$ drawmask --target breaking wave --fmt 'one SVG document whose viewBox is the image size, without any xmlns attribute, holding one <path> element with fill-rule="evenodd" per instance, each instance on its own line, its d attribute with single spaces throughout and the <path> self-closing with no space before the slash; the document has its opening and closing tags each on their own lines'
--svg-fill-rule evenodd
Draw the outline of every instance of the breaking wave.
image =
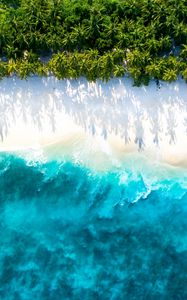
<svg viewBox="0 0 187 300">
<path fill-rule="evenodd" d="M 187 175 L 185 170 L 168 170 L 164 166 L 160 170 L 154 170 L 154 166 L 144 164 L 144 168 L 134 168 L 128 163 L 122 168 L 111 171 L 100 172 L 87 168 L 80 164 L 69 161 L 58 161 L 54 160 L 43 162 L 36 161 L 30 162 L 16 155 L 2 153 L 0 159 L 0 234 L 1 240 L 0 263 L 0 297 L 5 300 L 30 299 L 102 299 L 187 299 L 187 293 L 186 283 L 187 277 L 187 224 L 186 220 L 187 206 Z"/>
</svg>

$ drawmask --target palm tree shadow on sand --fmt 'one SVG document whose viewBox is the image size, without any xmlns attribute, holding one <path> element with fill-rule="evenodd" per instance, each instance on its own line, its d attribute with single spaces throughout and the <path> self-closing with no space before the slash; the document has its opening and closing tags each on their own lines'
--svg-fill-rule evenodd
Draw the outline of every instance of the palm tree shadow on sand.
<svg viewBox="0 0 187 300">
<path fill-rule="evenodd" d="M 133 87 L 131 82 L 128 78 L 120 79 L 112 79 L 107 84 L 100 81 L 94 83 L 90 83 L 83 78 L 76 80 L 68 80 L 58 81 L 54 77 L 42 78 L 32 76 L 27 80 L 21 80 L 17 78 L 9 78 L 2 81 L 0 85 L 0 136 L 3 141 L 8 134 L 11 126 L 16 123 L 21 117 L 26 125 L 30 121 L 42 132 L 44 118 L 47 118 L 53 132 L 56 130 L 56 112 L 64 111 L 75 123 L 79 125 L 92 135 L 100 135 L 106 140 L 109 134 L 114 134 L 120 136 L 126 144 L 133 142 L 137 144 L 138 149 L 143 149 L 146 145 L 146 141 L 147 131 L 151 136 L 152 142 L 157 145 L 164 139 L 171 143 L 177 143 L 177 131 L 182 129 L 185 133 L 185 139 L 187 132 L 187 85 L 182 81 L 170 84 L 163 82 L 159 90 L 155 82 L 151 82 L 148 87 Z"/>
</svg>

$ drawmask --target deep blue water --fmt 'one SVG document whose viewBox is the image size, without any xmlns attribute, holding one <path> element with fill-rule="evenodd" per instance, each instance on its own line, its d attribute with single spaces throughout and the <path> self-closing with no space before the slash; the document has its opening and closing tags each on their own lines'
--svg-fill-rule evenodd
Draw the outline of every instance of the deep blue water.
<svg viewBox="0 0 187 300">
<path fill-rule="evenodd" d="M 145 183 L 142 173 L 133 174 L 130 169 L 103 173 L 95 172 L 70 162 L 61 162 L 54 161 L 43 163 L 28 163 L 23 159 L 12 155 L 2 154 L 0 158 L 0 299 L 7 300 L 48 299 L 52 300 L 79 299 L 83 300 L 92 299 L 130 300 L 135 299 L 159 300 L 166 299 L 187 299 L 187 191 L 182 183 L 187 177 L 161 180 L 151 188 Z"/>
</svg>

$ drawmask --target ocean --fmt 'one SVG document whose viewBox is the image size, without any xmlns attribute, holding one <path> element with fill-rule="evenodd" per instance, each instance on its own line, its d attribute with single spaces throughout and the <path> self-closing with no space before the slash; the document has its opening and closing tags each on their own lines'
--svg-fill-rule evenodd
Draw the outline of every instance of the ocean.
<svg viewBox="0 0 187 300">
<path fill-rule="evenodd" d="M 169 171 L 166 166 L 158 166 L 156 171 L 146 164 L 144 171 L 139 169 L 131 169 L 130 164 L 112 171 L 96 171 L 85 167 L 78 162 L 50 160 L 44 162 L 33 160 L 28 161 L 17 154 L 2 153 L 0 157 L 0 234 L 1 238 L 0 249 L 0 298 L 4 300 L 29 299 L 49 299 L 53 300 L 66 299 L 187 299 L 187 224 L 186 220 L 187 208 L 187 174 L 181 169 L 176 171 L 175 167 Z"/>
</svg>

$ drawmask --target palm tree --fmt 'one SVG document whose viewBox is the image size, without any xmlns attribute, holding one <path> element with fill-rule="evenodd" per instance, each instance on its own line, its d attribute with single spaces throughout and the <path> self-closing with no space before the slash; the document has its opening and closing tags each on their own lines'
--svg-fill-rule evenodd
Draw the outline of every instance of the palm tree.
<svg viewBox="0 0 187 300">
<path fill-rule="evenodd" d="M 159 50 L 160 44 L 158 40 L 156 40 L 156 39 L 154 36 L 150 38 L 146 41 L 146 48 L 150 53 L 151 54 L 157 54 Z"/>
<path fill-rule="evenodd" d="M 81 24 L 79 24 L 73 28 L 72 29 L 71 35 L 72 43 L 74 46 L 73 48 L 78 50 L 80 51 L 81 49 L 85 49 L 86 47 L 87 31 L 85 25 Z"/>
<path fill-rule="evenodd" d="M 167 36 L 162 36 L 159 40 L 159 47 L 161 51 L 167 51 L 171 49 L 172 43 L 170 36 L 166 35 Z"/>
<path fill-rule="evenodd" d="M 84 54 L 84 58 L 82 61 L 82 75 L 85 75 L 87 79 L 91 81 L 95 81 L 98 78 L 99 74 L 99 57 L 98 50 L 94 50 L 92 49 L 88 51 L 85 51 Z"/>
<path fill-rule="evenodd" d="M 187 65 L 181 72 L 183 78 L 187 83 Z"/>
<path fill-rule="evenodd" d="M 115 65 L 113 69 L 113 75 L 116 77 L 123 77 L 125 74 L 125 67 L 121 65 Z"/>
<path fill-rule="evenodd" d="M 180 55 L 186 62 L 187 59 L 187 45 L 182 45 L 182 49 Z"/>
<path fill-rule="evenodd" d="M 117 41 L 117 37 L 119 32 L 119 20 L 117 18 L 113 20 L 112 20 L 109 18 L 105 18 L 104 20 L 105 22 L 103 24 L 103 31 L 101 33 L 101 38 L 108 43 L 105 44 L 107 45 L 106 49 L 109 49 L 115 45 L 116 45 Z"/>
<path fill-rule="evenodd" d="M 126 56 L 126 51 L 118 48 L 115 48 L 114 50 L 113 48 L 112 55 L 114 63 L 115 64 L 124 64 L 124 63 Z"/>
<path fill-rule="evenodd" d="M 181 43 L 186 41 L 187 32 L 187 28 L 186 24 L 183 23 L 185 22 L 182 22 L 175 24 L 173 31 L 175 39 L 177 43 Z"/>
<path fill-rule="evenodd" d="M 62 79 L 68 77 L 66 76 L 68 68 L 67 55 L 66 55 L 63 53 L 59 53 L 55 55 L 54 54 L 51 60 L 49 61 L 48 66 L 49 71 L 51 71 L 58 79 Z"/>
<path fill-rule="evenodd" d="M 178 76 L 177 71 L 178 70 L 168 69 L 164 72 L 162 79 L 163 79 L 163 80 L 171 82 L 176 80 L 177 78 L 177 74 Z"/>
<path fill-rule="evenodd" d="M 111 53 L 107 53 L 103 55 L 99 58 L 98 62 L 99 68 L 99 74 L 100 78 L 104 81 L 106 80 L 107 81 L 112 77 L 114 64 L 113 58 Z"/>
<path fill-rule="evenodd" d="M 14 47 L 14 45 L 7 45 L 6 52 L 8 58 L 11 58 L 16 59 L 17 58 L 19 49 Z"/>
<path fill-rule="evenodd" d="M 7 67 L 7 74 L 9 75 L 13 75 L 11 74 L 15 73 L 16 69 L 16 64 L 14 60 L 12 59 L 11 58 L 8 62 Z"/>
<path fill-rule="evenodd" d="M 88 39 L 91 46 L 91 47 L 95 47 L 96 41 L 99 37 L 100 37 L 103 25 L 103 21 L 104 17 L 99 10 L 98 12 L 97 9 L 93 8 L 92 10 L 91 8 L 91 14 L 90 19 L 85 21 L 84 23 L 86 32 L 86 35 Z"/>
<path fill-rule="evenodd" d="M 9 75 L 7 73 L 7 69 L 6 64 L 0 61 L 0 79 L 1 79 L 7 75 Z"/>
<path fill-rule="evenodd" d="M 146 66 L 145 70 L 146 74 L 147 74 L 151 77 L 156 79 L 160 79 L 162 73 L 162 69 L 159 63 L 157 62 L 159 61 L 153 61 L 152 63 Z"/>
</svg>

